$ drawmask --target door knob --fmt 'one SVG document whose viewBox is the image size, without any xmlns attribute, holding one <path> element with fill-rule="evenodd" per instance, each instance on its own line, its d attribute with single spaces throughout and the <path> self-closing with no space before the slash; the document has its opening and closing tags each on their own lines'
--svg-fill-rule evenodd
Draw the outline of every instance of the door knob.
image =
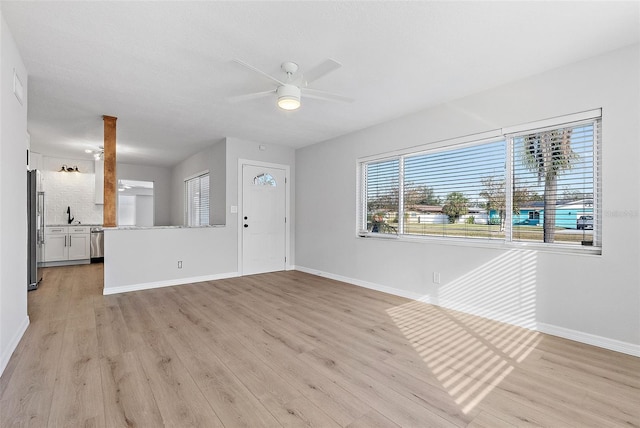
<svg viewBox="0 0 640 428">
<path fill-rule="evenodd" d="M 247 228 L 248 226 L 248 224 L 244 224 L 244 227 Z"/>
</svg>

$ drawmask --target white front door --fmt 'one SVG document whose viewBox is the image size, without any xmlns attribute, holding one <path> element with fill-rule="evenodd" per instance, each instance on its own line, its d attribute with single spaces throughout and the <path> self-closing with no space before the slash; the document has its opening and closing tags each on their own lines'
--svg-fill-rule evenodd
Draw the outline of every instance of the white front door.
<svg viewBox="0 0 640 428">
<path fill-rule="evenodd" d="M 286 185 L 285 181 L 286 173 L 284 169 L 244 164 L 243 169 L 241 231 L 242 229 L 242 274 L 246 275 L 285 270 L 286 244 Z"/>
</svg>

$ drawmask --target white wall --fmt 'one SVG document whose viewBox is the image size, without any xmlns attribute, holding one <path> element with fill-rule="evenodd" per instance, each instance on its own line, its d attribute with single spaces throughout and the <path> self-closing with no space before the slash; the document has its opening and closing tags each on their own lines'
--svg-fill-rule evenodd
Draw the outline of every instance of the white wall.
<svg viewBox="0 0 640 428">
<path fill-rule="evenodd" d="M 0 12 L 0 373 L 1 375 L 29 323 L 27 311 L 27 229 L 26 218 L 27 214 L 26 175 L 27 123 L 27 73 L 10 31 Z M 13 93 L 13 74 L 15 68 L 24 88 L 24 97 L 21 105 Z"/>
<path fill-rule="evenodd" d="M 221 142 L 217 143 L 212 146 L 210 176 L 210 220 L 211 224 L 217 224 L 221 225 L 226 223 L 226 145 L 226 140 Z"/>
<path fill-rule="evenodd" d="M 149 181 L 154 183 L 154 221 L 156 226 L 172 225 L 171 216 L 172 203 L 171 198 L 171 168 L 158 166 L 137 165 L 131 164 L 117 163 L 117 173 L 118 179 L 145 181 Z"/>
<path fill-rule="evenodd" d="M 83 224 L 103 224 L 103 205 L 95 203 L 95 164 L 93 160 L 83 160 L 43 156 L 42 174 L 43 178 L 43 189 L 45 193 L 45 221 L 47 225 L 54 225 L 67 224 L 68 216 L 66 207 L 71 207 L 71 216 Z M 72 167 L 77 166 L 80 172 L 59 172 L 63 164 Z"/>
<path fill-rule="evenodd" d="M 631 353 L 640 354 L 640 319 L 639 148 L 640 87 L 639 46 L 631 47 L 558 69 L 323 143 L 300 149 L 296 152 L 296 248 L 296 264 L 298 268 L 454 308 Z M 459 246 L 446 241 L 411 242 L 356 237 L 356 160 L 361 157 L 491 130 L 602 107 L 603 111 L 602 157 L 603 161 L 603 254 L 598 256 L 477 246 Z M 433 284 L 433 272 L 441 273 L 441 284 Z"/>
<path fill-rule="evenodd" d="M 136 226 L 136 195 L 118 195 L 117 218 L 117 222 L 119 226 Z"/>
<path fill-rule="evenodd" d="M 238 275 L 238 213 L 230 214 L 230 206 L 238 206 L 238 160 L 243 159 L 288 165 L 294 177 L 295 151 L 289 147 L 267 145 L 265 150 L 258 149 L 260 144 L 233 138 L 226 138 L 223 151 L 216 145 L 174 166 L 172 188 L 182 198 L 184 177 L 188 176 L 206 169 L 220 171 L 220 162 L 214 162 L 213 157 L 225 153 L 225 202 L 218 204 L 224 206 L 225 226 L 194 228 L 158 228 L 139 230 L 105 229 L 105 294 L 201 281 Z M 182 221 L 182 203 L 174 203 L 174 209 L 179 205 L 173 216 Z M 295 202 L 291 201 L 291 226 L 294 219 L 293 209 Z M 178 268 L 178 260 L 183 262 L 183 268 Z M 291 183 L 292 200 L 294 193 L 293 183 Z M 172 196 L 172 201 L 176 201 L 176 196 Z"/>
<path fill-rule="evenodd" d="M 138 226 L 154 226 L 154 199 L 152 195 L 135 195 L 135 224 Z"/>
</svg>

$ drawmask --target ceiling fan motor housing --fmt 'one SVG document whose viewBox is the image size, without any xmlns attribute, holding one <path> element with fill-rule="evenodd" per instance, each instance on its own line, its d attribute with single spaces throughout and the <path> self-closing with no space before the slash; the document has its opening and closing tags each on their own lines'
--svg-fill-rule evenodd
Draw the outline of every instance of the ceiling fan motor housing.
<svg viewBox="0 0 640 428">
<path fill-rule="evenodd" d="M 288 61 L 290 62 L 285 62 L 281 64 L 281 67 L 282 71 L 283 71 L 289 75 L 295 74 L 298 70 L 298 66 L 296 63 L 292 62 Z"/>
</svg>

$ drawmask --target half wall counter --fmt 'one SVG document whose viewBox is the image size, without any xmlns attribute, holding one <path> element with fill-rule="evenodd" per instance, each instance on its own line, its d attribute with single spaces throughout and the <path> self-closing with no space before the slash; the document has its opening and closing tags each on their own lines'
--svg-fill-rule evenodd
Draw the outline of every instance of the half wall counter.
<svg viewBox="0 0 640 428">
<path fill-rule="evenodd" d="M 238 276 L 238 252 L 237 233 L 235 228 L 218 225 L 196 227 L 178 226 L 123 226 L 104 229 L 104 295 L 207 281 Z"/>
</svg>

